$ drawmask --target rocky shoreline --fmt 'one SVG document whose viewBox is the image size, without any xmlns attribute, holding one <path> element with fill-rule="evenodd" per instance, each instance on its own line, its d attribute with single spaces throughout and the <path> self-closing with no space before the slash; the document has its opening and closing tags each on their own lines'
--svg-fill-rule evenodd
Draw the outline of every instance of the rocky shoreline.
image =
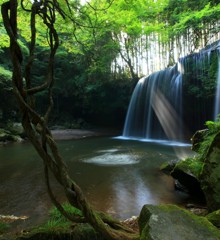
<svg viewBox="0 0 220 240">
<path fill-rule="evenodd" d="M 109 136 L 113 136 L 120 135 L 120 131 L 119 130 L 111 129 L 93 129 L 89 130 L 85 129 L 65 129 L 62 127 L 54 127 L 50 130 L 55 140 L 64 140 L 79 139 L 91 137 Z M 15 124 L 6 129 L 0 128 L 0 145 L 2 145 L 13 142 L 21 142 L 27 140 L 27 139 L 21 125 L 22 124 L 16 123 Z"/>
</svg>

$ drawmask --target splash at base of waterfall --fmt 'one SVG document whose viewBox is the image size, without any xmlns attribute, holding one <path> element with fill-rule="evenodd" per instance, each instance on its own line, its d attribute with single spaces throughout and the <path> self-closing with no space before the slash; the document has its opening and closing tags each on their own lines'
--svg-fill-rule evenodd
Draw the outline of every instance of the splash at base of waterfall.
<svg viewBox="0 0 220 240">
<path fill-rule="evenodd" d="M 114 139 L 118 139 L 132 141 L 137 141 L 144 142 L 155 143 L 165 145 L 172 146 L 183 147 L 187 147 L 191 146 L 191 144 L 183 142 L 174 141 L 159 139 L 142 138 L 132 137 L 117 136 L 117 137 L 112 138 Z"/>
</svg>

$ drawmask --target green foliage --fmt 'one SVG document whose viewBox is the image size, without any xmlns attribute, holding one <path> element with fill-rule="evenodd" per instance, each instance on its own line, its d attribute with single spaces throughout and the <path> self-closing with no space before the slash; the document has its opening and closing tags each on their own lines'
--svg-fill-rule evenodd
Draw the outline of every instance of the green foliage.
<svg viewBox="0 0 220 240">
<path fill-rule="evenodd" d="M 0 64 L 0 85 L 3 85 L 0 87 L 4 87 L 9 90 L 11 89 L 11 82 L 12 76 L 12 72 L 8 70 L 2 66 Z"/>
<path fill-rule="evenodd" d="M 45 223 L 38 227 L 33 229 L 32 233 L 43 232 L 62 233 L 67 232 L 70 228 L 72 224 L 70 221 L 69 221 L 63 216 L 60 213 L 55 206 L 50 210 L 49 215 L 49 220 Z M 73 215 L 82 217 L 82 215 L 81 211 L 73 207 L 69 204 L 68 203 L 64 203 L 62 206 L 68 213 Z"/>
<path fill-rule="evenodd" d="M 4 233 L 9 229 L 10 225 L 4 222 L 0 222 L 0 234 L 3 234 Z"/>
<path fill-rule="evenodd" d="M 198 152 L 200 153 L 200 157 L 201 159 L 205 159 L 206 155 L 213 140 L 215 136 L 220 130 L 220 116 L 219 118 L 218 116 L 217 121 L 206 121 L 205 125 L 206 125 L 208 129 L 205 133 L 203 140 L 200 144 L 200 147 Z"/>
<path fill-rule="evenodd" d="M 65 211 L 72 215 L 80 216 L 81 217 L 83 216 L 81 211 L 79 209 L 72 207 L 69 203 L 66 203 L 62 204 L 62 205 Z M 56 207 L 53 207 L 50 211 L 49 213 L 50 217 L 51 220 L 55 220 L 60 221 L 65 220 L 67 219 L 63 217 L 60 213 Z"/>
<path fill-rule="evenodd" d="M 219 210 L 212 212 L 207 215 L 206 218 L 215 226 L 219 228 L 220 228 L 220 210 Z"/>
<path fill-rule="evenodd" d="M 209 134 L 215 134 L 220 131 L 220 115 L 218 115 L 218 119 L 217 117 L 216 121 L 206 121 L 205 125 L 207 126 L 209 130 Z"/>
<path fill-rule="evenodd" d="M 78 1 L 71 1 L 72 15 L 64 19 L 57 15 L 57 28 L 59 33 L 61 45 L 56 55 L 55 69 L 54 104 L 55 102 L 53 121 L 61 121 L 65 118 L 72 122 L 82 119 L 86 122 L 99 122 L 113 121 L 111 125 L 115 125 L 115 121 L 121 121 L 118 125 L 122 124 L 132 90 L 136 82 L 129 81 L 133 76 L 129 68 L 123 72 L 112 72 L 112 64 L 115 58 L 121 53 L 128 64 L 139 53 L 140 45 L 144 43 L 146 51 L 150 45 L 142 42 L 139 38 L 154 35 L 164 44 L 170 45 L 171 40 L 178 36 L 183 36 L 189 28 L 205 32 L 207 24 L 213 25 L 219 18 L 219 1 L 197 0 L 114 0 L 111 5 L 107 0 L 92 0 L 87 4 L 81 6 Z M 48 58 L 47 33 L 38 17 L 37 20 L 37 42 L 35 59 L 32 71 L 33 86 L 43 83 L 47 67 Z M 0 17 L 0 83 L 1 89 L 0 102 L 4 102 L 11 108 L 10 98 L 7 91 L 11 89 L 9 55 L 7 49 L 9 41 Z M 210 71 L 198 78 L 202 86 L 196 86 L 192 83 L 193 79 L 189 75 L 190 83 L 187 90 L 192 96 L 196 96 L 200 100 L 212 97 L 214 93 L 216 76 L 216 59 L 212 58 L 211 62 Z M 18 18 L 19 40 L 24 56 L 24 63 L 28 52 L 28 46 L 30 42 L 30 27 L 28 23 L 31 17 L 19 7 Z M 43 110 L 46 99 L 46 92 L 37 95 L 36 105 Z M 60 6 L 68 13 L 67 6 L 64 1 L 58 0 Z M 213 29 L 206 29 L 207 32 L 219 30 L 217 26 Z M 12 114 L 4 110 L 6 118 Z M 120 120 L 116 120 L 114 116 L 120 116 Z M 27 0 L 26 8 L 31 4 Z"/>
<path fill-rule="evenodd" d="M 207 130 L 199 131 L 199 134 L 196 136 L 195 134 L 195 138 L 199 138 L 197 141 L 196 146 L 193 147 L 196 148 L 196 152 L 198 153 L 193 159 L 196 161 L 194 162 L 190 163 L 190 158 L 185 160 L 189 161 L 188 165 L 192 165 L 195 169 L 197 173 L 201 172 L 202 168 L 201 170 L 200 166 L 196 164 L 203 163 L 204 163 L 205 160 L 211 144 L 216 134 L 219 133 L 220 129 L 220 120 L 219 116 L 216 122 L 210 121 L 206 121 L 205 125 L 206 125 L 208 129 Z M 192 164 L 194 164 L 195 163 L 194 167 Z"/>
<path fill-rule="evenodd" d="M 204 25 L 208 23 L 212 23 L 217 20 L 220 12 L 220 4 L 216 6 L 212 7 L 211 6 L 209 2 L 208 4 L 203 7 L 205 8 L 199 9 L 193 10 L 193 9 L 190 11 L 184 11 L 178 14 L 178 19 L 175 20 L 177 20 L 173 27 L 174 31 L 175 29 L 175 34 L 179 33 L 183 33 L 187 30 L 186 29 L 192 28 L 193 29 L 200 30 L 204 29 Z M 197 6 L 202 6 L 198 4 L 197 4 Z"/>
</svg>

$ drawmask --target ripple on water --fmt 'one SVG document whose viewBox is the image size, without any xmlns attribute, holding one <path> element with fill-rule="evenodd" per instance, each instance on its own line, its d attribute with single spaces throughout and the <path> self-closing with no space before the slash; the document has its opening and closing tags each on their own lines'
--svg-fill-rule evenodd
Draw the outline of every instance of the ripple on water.
<svg viewBox="0 0 220 240">
<path fill-rule="evenodd" d="M 116 165 L 127 165 L 136 164 L 140 162 L 134 154 L 120 153 L 116 153 L 116 151 L 107 151 L 106 153 L 98 156 L 93 157 L 88 159 L 84 159 L 83 162 L 88 163 L 99 165 L 107 165 L 111 166 Z"/>
</svg>

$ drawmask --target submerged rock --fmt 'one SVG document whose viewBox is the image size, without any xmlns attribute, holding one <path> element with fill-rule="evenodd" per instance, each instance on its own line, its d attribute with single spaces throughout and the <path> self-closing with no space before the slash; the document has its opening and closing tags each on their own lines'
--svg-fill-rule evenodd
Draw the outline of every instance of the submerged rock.
<svg viewBox="0 0 220 240">
<path fill-rule="evenodd" d="M 197 216 L 189 212 L 174 205 L 161 205 L 157 206 L 151 205 L 146 205 L 142 208 L 139 219 L 140 236 L 140 240 L 208 240 L 220 240 L 220 231 L 211 223 L 204 217 Z"/>
</svg>

